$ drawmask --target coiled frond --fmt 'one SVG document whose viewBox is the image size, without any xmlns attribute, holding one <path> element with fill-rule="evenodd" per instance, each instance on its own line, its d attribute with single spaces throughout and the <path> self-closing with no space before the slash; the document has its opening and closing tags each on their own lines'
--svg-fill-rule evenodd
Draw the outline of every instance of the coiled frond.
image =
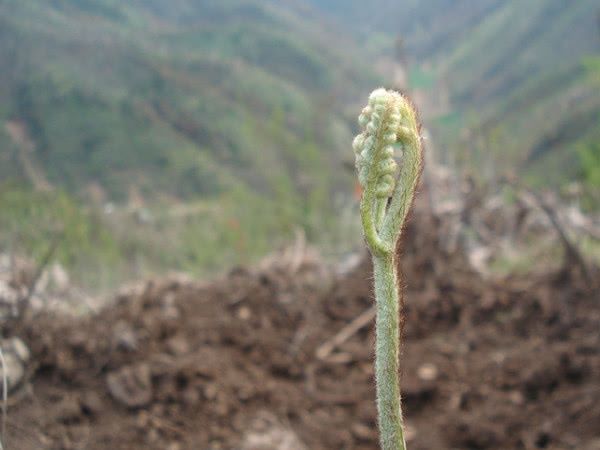
<svg viewBox="0 0 600 450">
<path fill-rule="evenodd" d="M 361 212 L 366 237 L 371 250 L 377 253 L 392 251 L 400 234 L 402 224 L 410 207 L 422 166 L 422 146 L 416 114 L 410 101 L 399 93 L 381 88 L 374 91 L 369 97 L 368 104 L 362 111 L 358 120 L 363 131 L 354 139 L 353 146 L 356 158 L 355 164 L 363 193 Z M 396 159 L 398 150 L 403 152 L 402 169 L 398 177 L 398 166 Z M 388 205 L 388 200 L 391 196 L 393 201 Z"/>
<path fill-rule="evenodd" d="M 360 208 L 364 235 L 373 257 L 374 285 L 377 307 L 375 372 L 377 385 L 377 401 L 381 448 L 385 450 L 406 450 L 403 429 L 398 375 L 399 341 L 399 316 L 400 312 L 399 285 L 394 254 L 408 212 L 412 204 L 423 163 L 421 140 L 416 113 L 410 101 L 397 92 L 377 88 L 370 96 L 368 103 L 359 116 L 359 121 L 362 131 L 354 140 L 353 144 L 359 181 L 363 190 Z M 402 152 L 400 166 L 396 163 L 397 151 Z"/>
</svg>

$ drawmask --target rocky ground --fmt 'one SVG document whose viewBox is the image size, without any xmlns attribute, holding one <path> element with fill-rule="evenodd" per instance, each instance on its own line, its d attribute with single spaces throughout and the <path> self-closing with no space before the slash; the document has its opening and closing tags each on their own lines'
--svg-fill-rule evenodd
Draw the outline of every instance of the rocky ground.
<svg viewBox="0 0 600 450">
<path fill-rule="evenodd" d="M 154 280 L 120 293 L 114 304 L 91 316 L 76 318 L 42 312 L 14 326 L 10 332 L 24 341 L 31 352 L 25 376 L 11 391 L 5 449 L 238 449 L 242 450 L 377 449 L 373 372 L 373 318 L 370 265 L 366 256 L 334 271 L 309 249 L 299 246 L 274 255 L 255 268 L 238 267 L 214 281 L 203 283 L 179 279 Z M 450 251 L 438 238 L 447 232 L 440 220 L 418 213 L 406 231 L 402 262 L 405 304 L 403 325 L 402 386 L 409 446 L 412 450 L 451 449 L 600 449 L 600 290 L 598 271 L 592 266 L 585 275 L 575 264 L 517 276 L 488 277 L 473 269 L 463 251 Z"/>
</svg>

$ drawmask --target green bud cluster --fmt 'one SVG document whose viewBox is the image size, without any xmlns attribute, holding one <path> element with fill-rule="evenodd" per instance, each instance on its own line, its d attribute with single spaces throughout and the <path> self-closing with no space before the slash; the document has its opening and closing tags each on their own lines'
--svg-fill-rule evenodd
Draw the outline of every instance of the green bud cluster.
<svg viewBox="0 0 600 450">
<path fill-rule="evenodd" d="M 376 172 L 376 197 L 381 198 L 387 198 L 392 195 L 395 185 L 395 176 L 398 168 L 394 156 L 394 145 L 397 141 L 397 135 L 401 121 L 399 103 L 395 97 L 400 97 L 397 93 L 378 89 L 371 94 L 368 105 L 364 108 L 359 117 L 359 124 L 364 131 L 356 137 L 353 143 L 353 147 L 356 155 L 356 166 L 361 187 L 365 188 L 368 178 L 368 173 L 372 170 Z M 383 146 L 379 147 L 375 145 L 378 141 L 383 142 Z"/>
</svg>

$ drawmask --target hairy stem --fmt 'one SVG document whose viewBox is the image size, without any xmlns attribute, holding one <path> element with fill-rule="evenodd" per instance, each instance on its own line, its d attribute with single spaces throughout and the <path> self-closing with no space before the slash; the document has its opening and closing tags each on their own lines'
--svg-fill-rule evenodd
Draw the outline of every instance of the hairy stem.
<svg viewBox="0 0 600 450">
<path fill-rule="evenodd" d="M 374 286 L 377 305 L 376 332 L 376 359 L 375 364 L 377 399 L 381 449 L 386 450 L 406 450 L 403 429 L 399 381 L 399 312 L 400 305 L 394 253 L 381 257 L 373 256 L 374 276 Z"/>
<path fill-rule="evenodd" d="M 412 205 L 423 164 L 421 150 L 419 145 L 411 143 L 406 145 L 403 162 L 400 175 L 389 207 L 380 230 L 380 235 L 383 240 L 390 240 L 397 242 L 401 235 L 402 230 L 410 209 Z"/>
<path fill-rule="evenodd" d="M 376 357 L 375 370 L 377 386 L 377 399 L 381 450 L 406 450 L 402 419 L 399 380 L 399 350 L 400 344 L 399 325 L 400 303 L 398 277 L 395 266 L 395 251 L 405 221 L 412 204 L 423 164 L 421 140 L 416 113 L 410 101 L 397 92 L 377 89 L 370 95 L 368 104 L 361 113 L 358 120 L 363 131 L 354 139 L 353 146 L 356 157 L 356 165 L 359 181 L 363 189 L 360 208 L 364 237 L 373 257 L 375 294 L 377 305 L 376 335 Z M 400 175 L 396 177 L 398 165 L 394 155 L 396 147 L 403 147 Z"/>
<path fill-rule="evenodd" d="M 360 205 L 361 211 L 361 216 L 364 235 L 370 250 L 373 255 L 383 256 L 391 251 L 391 247 L 381 240 L 377 232 L 376 222 L 379 220 L 374 214 L 376 198 L 373 191 L 369 190 L 365 190 L 363 193 L 363 198 Z"/>
<path fill-rule="evenodd" d="M 375 206 L 376 210 L 375 212 L 376 222 L 376 229 L 377 231 L 381 231 L 381 227 L 382 227 L 385 216 L 387 204 L 387 199 L 378 199 Z"/>
</svg>

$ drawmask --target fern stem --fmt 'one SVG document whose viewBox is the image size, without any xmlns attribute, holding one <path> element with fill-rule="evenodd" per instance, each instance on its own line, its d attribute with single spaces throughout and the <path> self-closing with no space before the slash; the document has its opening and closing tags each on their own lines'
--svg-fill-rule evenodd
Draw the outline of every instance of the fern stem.
<svg viewBox="0 0 600 450">
<path fill-rule="evenodd" d="M 374 287 L 377 305 L 376 332 L 376 358 L 375 365 L 377 397 L 381 450 L 406 450 L 403 428 L 399 382 L 398 378 L 399 368 L 399 349 L 400 345 L 399 328 L 400 306 L 397 275 L 395 268 L 395 262 L 394 252 L 381 257 L 373 256 L 374 276 Z"/>
<path fill-rule="evenodd" d="M 401 235 L 403 226 L 412 204 L 419 178 L 423 165 L 421 140 L 416 112 L 409 100 L 396 92 L 377 89 L 370 95 L 368 104 L 360 114 L 359 121 L 362 131 L 354 140 L 353 147 L 356 157 L 356 167 L 359 181 L 363 189 L 360 207 L 361 218 L 365 240 L 373 257 L 374 287 L 377 306 L 376 333 L 376 354 L 375 371 L 377 386 L 377 402 L 381 450 L 406 450 L 402 418 L 399 381 L 399 361 L 400 331 L 399 327 L 400 301 L 398 278 L 395 262 L 395 250 Z M 399 173 L 394 156 L 394 146 L 399 143 L 403 149 L 402 166 Z"/>
</svg>

